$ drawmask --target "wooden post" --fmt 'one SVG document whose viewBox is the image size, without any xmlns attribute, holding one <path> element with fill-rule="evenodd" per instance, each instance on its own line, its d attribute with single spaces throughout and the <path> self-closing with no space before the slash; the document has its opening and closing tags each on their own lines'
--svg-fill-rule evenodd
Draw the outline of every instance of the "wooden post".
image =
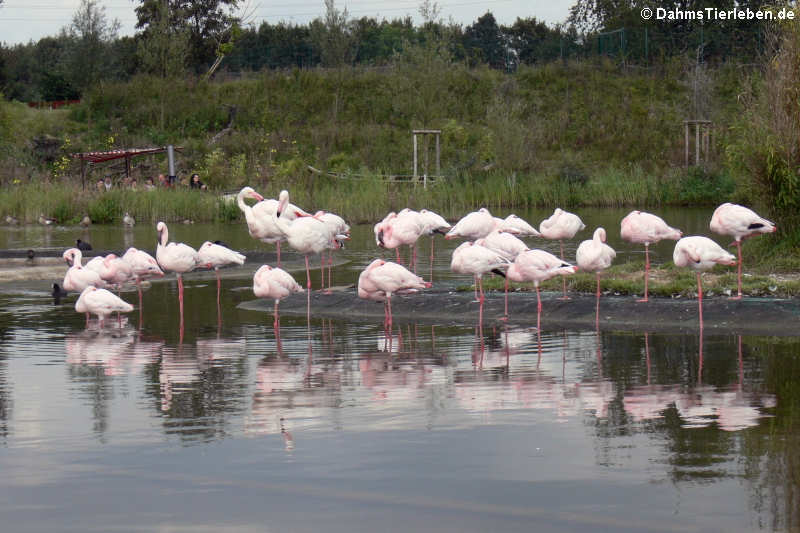
<svg viewBox="0 0 800 533">
<path fill-rule="evenodd" d="M 700 126 L 699 122 L 695 122 L 695 165 L 700 165 Z"/>
<path fill-rule="evenodd" d="M 688 168 L 689 164 L 689 125 L 688 121 L 685 121 L 685 167 Z"/>
<path fill-rule="evenodd" d="M 436 175 L 438 179 L 441 175 L 440 154 L 441 153 L 440 148 L 440 133 L 436 133 Z"/>
</svg>

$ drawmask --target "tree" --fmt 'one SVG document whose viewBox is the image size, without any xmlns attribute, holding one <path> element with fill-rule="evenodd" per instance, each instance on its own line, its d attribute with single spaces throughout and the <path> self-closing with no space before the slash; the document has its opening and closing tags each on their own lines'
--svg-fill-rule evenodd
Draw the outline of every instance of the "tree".
<svg viewBox="0 0 800 533">
<path fill-rule="evenodd" d="M 137 17 L 137 28 L 144 29 L 146 33 L 152 30 L 168 28 L 170 36 L 178 36 L 187 33 L 187 65 L 197 73 L 207 71 L 216 60 L 220 45 L 229 41 L 230 36 L 239 22 L 238 18 L 231 13 L 238 7 L 239 0 L 140 0 L 140 5 L 135 9 Z"/>
<path fill-rule="evenodd" d="M 72 22 L 65 32 L 69 39 L 69 44 L 65 59 L 66 65 L 64 72 L 67 78 L 75 88 L 82 90 L 93 86 L 102 78 L 107 77 L 113 67 L 110 51 L 110 44 L 116 40 L 120 24 L 118 20 L 109 21 L 106 15 L 104 6 L 98 6 L 97 0 L 82 0 L 79 8 L 73 16 Z"/>
<path fill-rule="evenodd" d="M 473 24 L 467 27 L 464 33 L 464 46 L 469 54 L 476 60 L 484 62 L 493 68 L 505 68 L 507 61 L 507 49 L 504 37 L 492 13 L 488 11 Z"/>
<path fill-rule="evenodd" d="M 355 40 L 349 24 L 347 9 L 339 11 L 335 6 L 335 0 L 325 0 L 326 13 L 324 19 L 316 18 L 310 25 L 312 40 L 320 55 L 323 65 L 327 67 L 336 67 L 351 63 L 354 59 L 355 53 Z"/>
</svg>

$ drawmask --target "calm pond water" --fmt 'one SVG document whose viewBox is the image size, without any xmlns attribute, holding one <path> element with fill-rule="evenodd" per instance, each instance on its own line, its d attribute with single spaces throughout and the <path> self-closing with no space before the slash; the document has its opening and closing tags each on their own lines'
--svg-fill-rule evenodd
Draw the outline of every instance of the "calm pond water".
<svg viewBox="0 0 800 533">
<path fill-rule="evenodd" d="M 187 274 L 185 332 L 180 337 L 175 279 L 153 284 L 144 294 L 144 307 L 101 331 L 74 311 L 74 295 L 56 306 L 49 295 L 51 280 L 0 286 L 0 516 L 7 531 L 515 531 L 716 531 L 797 530 L 800 526 L 800 445 L 800 337 L 721 335 L 672 335 L 618 331 L 538 331 L 527 327 L 503 327 L 489 320 L 482 326 L 448 317 L 438 326 L 397 317 L 403 335 L 388 349 L 380 321 L 281 315 L 281 347 L 276 343 L 271 314 L 239 309 L 237 304 L 254 299 L 249 270 L 226 269 L 218 317 L 215 282 L 206 274 Z M 117 228 L 14 228 L 2 232 L 1 248 L 64 248 L 83 237 L 98 249 L 155 248 L 155 229 L 139 225 L 129 233 Z M 373 246 L 371 228 L 358 227 L 334 270 L 334 284 L 352 284 L 363 267 L 380 252 Z M 241 250 L 258 250 L 242 226 L 172 225 L 170 238 L 197 246 L 207 239 L 220 239 Z M 622 262 L 643 253 L 618 241 L 618 224 L 626 210 L 580 211 L 588 227 L 604 224 Z M 706 234 L 710 210 L 658 212 L 687 233 Z M 466 284 L 448 273 L 450 244 L 439 238 L 433 270 L 435 284 Z M 654 248 L 653 261 L 670 261 L 672 245 Z M 421 270 L 428 268 L 429 241 L 422 242 Z M 537 223 L 550 213 L 519 213 Z M 122 296 L 135 304 L 135 291 Z"/>
</svg>

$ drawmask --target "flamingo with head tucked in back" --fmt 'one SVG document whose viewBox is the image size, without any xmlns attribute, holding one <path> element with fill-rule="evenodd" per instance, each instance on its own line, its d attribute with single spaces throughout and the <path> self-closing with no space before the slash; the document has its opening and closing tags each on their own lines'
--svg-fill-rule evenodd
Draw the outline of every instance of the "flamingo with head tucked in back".
<svg viewBox="0 0 800 533">
<path fill-rule="evenodd" d="M 184 291 L 183 284 L 182 275 L 195 269 L 200 263 L 200 258 L 197 251 L 193 248 L 183 243 L 169 242 L 168 226 L 163 222 L 159 221 L 156 227 L 158 234 L 158 242 L 156 252 L 156 259 L 161 268 L 166 271 L 171 271 L 176 273 L 178 284 L 181 325 L 183 324 Z"/>
<path fill-rule="evenodd" d="M 540 295 L 539 284 L 557 275 L 565 276 L 577 272 L 578 268 L 541 249 L 533 249 L 520 253 L 506 271 L 506 275 L 511 281 L 522 282 L 533 281 L 537 296 L 537 329 L 540 329 L 540 322 L 542 306 Z"/>
<path fill-rule="evenodd" d="M 499 223 L 486 208 L 480 208 L 479 210 L 469 213 L 460 219 L 445 235 L 445 239 L 463 238 L 473 240 L 482 238 L 498 227 Z"/>
<path fill-rule="evenodd" d="M 123 254 L 122 259 L 126 261 L 130 266 L 137 285 L 140 313 L 142 306 L 142 296 L 141 281 L 156 277 L 163 277 L 164 273 L 159 266 L 155 258 L 145 251 L 131 247 Z"/>
<path fill-rule="evenodd" d="M 391 298 L 393 294 L 415 292 L 422 289 L 430 288 L 431 284 L 399 264 L 380 259 L 376 259 L 359 275 L 358 294 L 361 297 L 380 301 L 384 298 L 386 303 L 385 320 L 388 332 L 392 332 L 392 321 Z"/>
<path fill-rule="evenodd" d="M 729 265 L 737 264 L 736 257 L 727 252 L 714 241 L 704 236 L 692 236 L 682 238 L 677 242 L 673 254 L 673 260 L 676 266 L 683 267 L 688 267 L 696 271 L 698 291 L 699 318 L 701 333 L 703 329 L 703 325 L 701 271 L 709 270 L 718 264 Z"/>
<path fill-rule="evenodd" d="M 205 241 L 198 250 L 198 254 L 201 266 L 214 269 L 217 283 L 217 300 L 218 320 L 221 324 L 220 298 L 221 282 L 219 268 L 229 265 L 243 265 L 246 259 L 246 256 L 227 247 L 220 244 Z"/>
<path fill-rule="evenodd" d="M 740 205 L 729 203 L 724 203 L 715 210 L 710 221 L 710 229 L 716 233 L 734 237 L 738 256 L 737 279 L 737 295 L 732 299 L 742 299 L 742 259 L 741 242 L 746 239 L 755 235 L 776 232 L 777 228 L 774 223 L 761 217 L 750 209 Z"/>
<path fill-rule="evenodd" d="M 601 293 L 600 288 L 600 275 L 602 271 L 609 267 L 616 256 L 615 250 L 606 244 L 606 231 L 601 226 L 594 231 L 592 239 L 582 241 L 578 247 L 576 253 L 576 263 L 581 270 L 596 272 L 596 281 L 597 285 L 596 294 L 596 327 L 599 327 L 599 302 Z"/>
<path fill-rule="evenodd" d="M 98 316 L 100 328 L 104 326 L 106 318 L 114 312 L 129 312 L 133 310 L 133 306 L 112 293 L 105 289 L 100 289 L 90 285 L 84 289 L 76 302 L 75 307 L 76 311 L 80 313 L 90 313 Z"/>
<path fill-rule="evenodd" d="M 502 256 L 509 263 L 514 261 L 519 254 L 530 249 L 522 240 L 515 236 L 504 231 L 494 231 L 485 237 L 476 241 L 475 244 L 484 246 Z M 508 319 L 508 277 L 504 278 L 504 320 Z"/>
<path fill-rule="evenodd" d="M 540 232 L 542 237 L 552 240 L 558 240 L 560 244 L 560 259 L 565 262 L 563 240 L 573 238 L 577 232 L 585 228 L 585 225 L 579 217 L 572 213 L 556 208 L 551 216 L 540 223 Z M 562 278 L 562 299 L 568 299 L 566 292 L 566 278 Z"/>
<path fill-rule="evenodd" d="M 645 278 L 644 297 L 637 302 L 648 302 L 648 290 L 650 265 L 649 256 L 649 245 L 665 239 L 677 240 L 681 238 L 682 232 L 678 229 L 668 226 L 664 220 L 655 215 L 637 210 L 630 213 L 621 221 L 621 238 L 626 241 L 645 245 Z"/>
<path fill-rule="evenodd" d="M 253 278 L 253 292 L 256 297 L 274 299 L 274 320 L 273 324 L 278 342 L 280 342 L 279 327 L 280 324 L 278 310 L 280 301 L 293 293 L 300 292 L 305 292 L 302 288 L 289 273 L 279 268 L 274 268 L 268 265 L 262 265 L 256 272 Z"/>
</svg>

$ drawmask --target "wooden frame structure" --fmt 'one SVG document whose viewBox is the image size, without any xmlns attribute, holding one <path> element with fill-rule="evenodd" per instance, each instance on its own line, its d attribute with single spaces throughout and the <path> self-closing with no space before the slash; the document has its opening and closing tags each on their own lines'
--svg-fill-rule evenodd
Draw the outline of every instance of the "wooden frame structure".
<svg viewBox="0 0 800 533">
<path fill-rule="evenodd" d="M 415 182 L 419 180 L 418 163 L 418 135 L 435 135 L 436 164 L 436 172 L 435 177 L 441 177 L 441 165 L 440 161 L 441 151 L 440 138 L 441 134 L 441 130 L 423 129 L 418 130 L 412 130 L 413 140 L 413 179 Z M 426 149 L 423 168 L 423 186 L 427 189 L 428 173 L 428 152 Z"/>
<path fill-rule="evenodd" d="M 689 168 L 690 152 L 690 132 L 691 126 L 694 126 L 694 136 L 695 146 L 694 165 L 700 165 L 703 161 L 707 162 L 709 160 L 710 146 L 711 129 L 713 122 L 709 120 L 684 120 L 685 140 L 685 167 Z M 703 157 L 701 160 L 701 152 Z"/>
<path fill-rule="evenodd" d="M 87 163 L 90 173 L 92 165 L 123 158 L 125 159 L 125 176 L 130 178 L 131 166 L 131 158 L 138 156 L 165 153 L 168 151 L 168 146 L 154 148 L 144 148 L 124 149 L 105 151 L 73 153 L 72 158 L 81 160 L 81 178 L 82 188 L 86 189 Z M 177 151 L 182 151 L 181 147 L 172 148 Z"/>
</svg>

